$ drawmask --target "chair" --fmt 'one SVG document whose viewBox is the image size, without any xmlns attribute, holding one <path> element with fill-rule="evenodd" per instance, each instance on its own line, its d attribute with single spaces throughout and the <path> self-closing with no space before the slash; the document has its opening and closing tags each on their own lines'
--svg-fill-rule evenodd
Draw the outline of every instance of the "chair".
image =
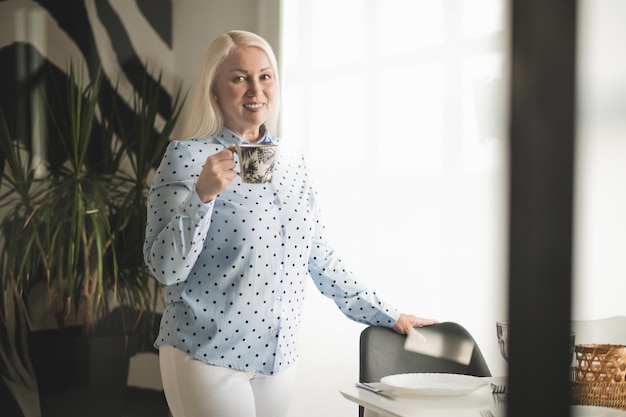
<svg viewBox="0 0 626 417">
<path fill-rule="evenodd" d="M 376 326 L 370 326 L 362 331 L 360 338 L 360 358 L 359 381 L 364 382 L 376 382 L 385 376 L 402 373 L 446 373 L 463 374 L 477 376 L 491 376 L 488 366 L 477 344 L 475 344 L 469 364 L 465 365 L 448 359 L 429 356 L 404 349 L 406 337 L 389 328 Z M 473 341 L 473 337 L 460 324 L 452 322 L 445 322 L 428 327 L 432 331 L 436 331 L 444 336 L 452 336 L 450 340 L 468 339 Z"/>
<path fill-rule="evenodd" d="M 385 376 L 404 373 L 446 373 L 463 374 L 475 376 L 491 376 L 488 366 L 478 346 L 468 331 L 459 324 L 452 322 L 444 322 L 429 327 L 429 331 L 435 331 L 443 336 L 445 340 L 457 341 L 469 339 L 474 342 L 474 347 L 470 361 L 467 365 L 448 359 L 425 355 L 403 349 L 407 337 L 387 327 L 369 326 L 362 331 L 360 337 L 359 382 L 376 382 Z M 359 406 L 359 416 L 363 417 L 363 408 Z"/>
</svg>

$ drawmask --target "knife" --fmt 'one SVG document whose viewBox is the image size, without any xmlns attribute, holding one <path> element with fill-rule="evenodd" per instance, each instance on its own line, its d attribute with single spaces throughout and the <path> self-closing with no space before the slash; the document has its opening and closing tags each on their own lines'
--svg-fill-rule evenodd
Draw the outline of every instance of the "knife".
<svg viewBox="0 0 626 417">
<path fill-rule="evenodd" d="M 396 395 L 393 394 L 384 390 L 373 386 L 373 385 L 366 383 L 361 382 L 357 382 L 356 385 L 357 388 L 360 388 L 374 393 L 390 399 L 395 399 Z"/>
</svg>

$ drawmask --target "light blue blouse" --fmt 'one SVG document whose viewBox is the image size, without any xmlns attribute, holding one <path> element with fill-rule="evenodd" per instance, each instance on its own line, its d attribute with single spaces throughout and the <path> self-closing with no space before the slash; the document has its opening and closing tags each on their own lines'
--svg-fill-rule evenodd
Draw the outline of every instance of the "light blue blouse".
<svg viewBox="0 0 626 417">
<path fill-rule="evenodd" d="M 319 219 L 315 193 L 303 159 L 291 157 L 282 152 L 271 184 L 245 184 L 237 177 L 215 200 L 203 204 L 195 190 L 195 184 L 207 157 L 243 140 L 225 128 L 220 134 L 210 138 L 170 142 L 158 169 L 148 197 L 148 216 L 144 246 L 145 262 L 158 281 L 165 286 L 165 308 L 155 346 L 171 345 L 206 363 L 264 374 L 273 374 L 289 367 L 297 360 L 297 337 L 307 281 L 310 275 L 319 291 L 333 300 L 346 316 L 357 322 L 391 327 L 397 321 L 400 312 L 379 299 L 375 293 L 356 280 L 327 242 Z M 268 134 L 263 141 L 277 143 L 276 138 Z"/>
</svg>

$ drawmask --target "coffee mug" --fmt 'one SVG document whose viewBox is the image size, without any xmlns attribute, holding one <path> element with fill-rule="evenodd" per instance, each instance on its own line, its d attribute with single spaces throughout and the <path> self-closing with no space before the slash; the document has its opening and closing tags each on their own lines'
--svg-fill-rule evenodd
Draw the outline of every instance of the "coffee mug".
<svg viewBox="0 0 626 417">
<path fill-rule="evenodd" d="M 239 157 L 240 175 L 242 182 L 247 183 L 261 184 L 271 182 L 278 153 L 278 145 L 268 144 L 240 144 L 233 150 Z"/>
</svg>

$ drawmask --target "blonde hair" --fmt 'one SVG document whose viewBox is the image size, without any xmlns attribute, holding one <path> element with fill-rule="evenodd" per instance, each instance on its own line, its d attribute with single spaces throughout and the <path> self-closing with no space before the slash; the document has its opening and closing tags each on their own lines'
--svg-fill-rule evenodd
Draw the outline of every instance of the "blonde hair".
<svg viewBox="0 0 626 417">
<path fill-rule="evenodd" d="M 222 112 L 213 94 L 213 85 L 218 67 L 236 47 L 255 47 L 265 51 L 274 72 L 274 77 L 278 93 L 273 107 L 273 111 L 265 124 L 270 132 L 275 132 L 278 123 L 280 88 L 279 89 L 278 68 L 276 58 L 272 49 L 268 42 L 261 37 L 253 33 L 239 30 L 233 30 L 219 36 L 212 42 L 207 51 L 195 91 L 191 109 L 181 135 L 181 140 L 206 137 L 217 134 L 224 126 L 224 118 Z"/>
</svg>

